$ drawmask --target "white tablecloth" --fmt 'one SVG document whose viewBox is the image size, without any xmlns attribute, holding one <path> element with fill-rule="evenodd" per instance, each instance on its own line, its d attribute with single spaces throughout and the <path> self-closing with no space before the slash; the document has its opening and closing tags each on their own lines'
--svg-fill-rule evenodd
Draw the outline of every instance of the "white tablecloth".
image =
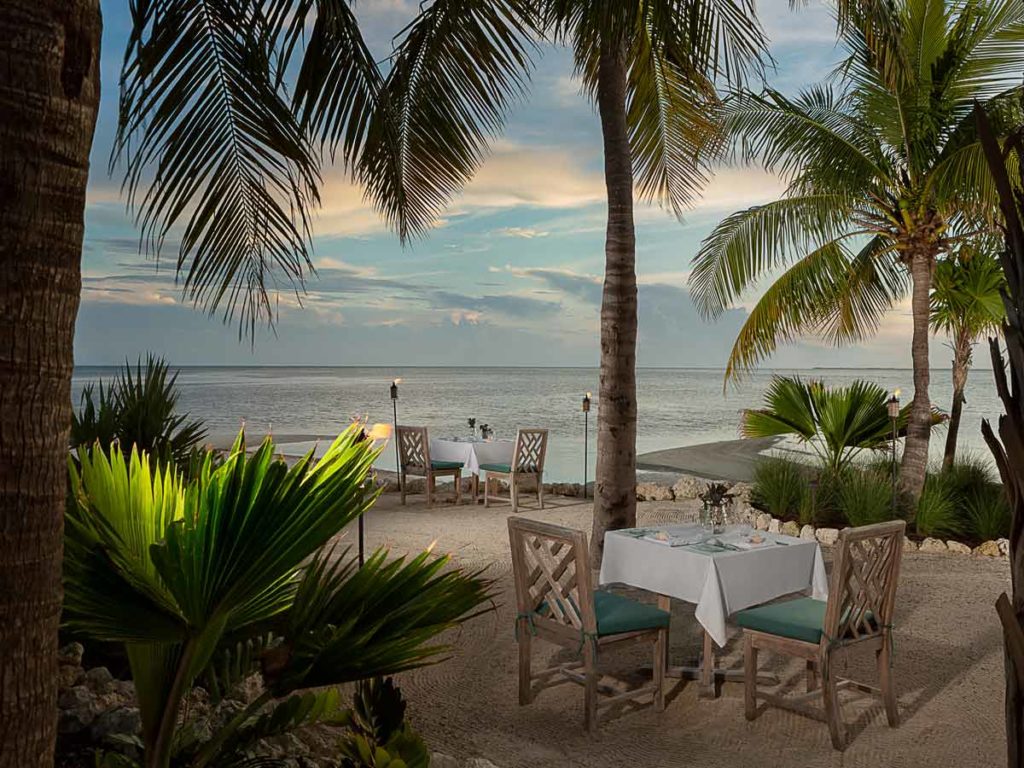
<svg viewBox="0 0 1024 768">
<path fill-rule="evenodd" d="M 770 539 L 784 541 L 787 545 L 767 544 L 755 549 L 708 554 L 686 546 L 674 547 L 639 538 L 625 531 L 608 531 L 605 536 L 604 553 L 600 575 L 600 585 L 623 584 L 696 604 L 696 618 L 720 648 L 726 643 L 726 618 L 740 610 L 765 603 L 788 594 L 808 591 L 816 599 L 827 599 L 828 587 L 822 554 L 818 543 L 775 534 L 761 534 Z M 669 526 L 651 530 L 665 530 L 674 535 L 686 536 L 698 530 L 696 526 Z M 734 542 L 739 539 L 734 533 L 721 536 L 723 542 Z"/>
<path fill-rule="evenodd" d="M 510 439 L 480 440 L 430 439 L 430 457 L 432 461 L 455 461 L 462 462 L 465 469 L 474 474 L 479 474 L 480 464 L 511 464 L 515 441 Z"/>
</svg>

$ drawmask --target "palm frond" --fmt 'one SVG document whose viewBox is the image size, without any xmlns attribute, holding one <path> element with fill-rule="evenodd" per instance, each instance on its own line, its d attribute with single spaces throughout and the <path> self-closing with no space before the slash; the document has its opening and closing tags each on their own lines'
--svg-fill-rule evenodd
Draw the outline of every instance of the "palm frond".
<svg viewBox="0 0 1024 768">
<path fill-rule="evenodd" d="M 528 0 L 435 0 L 404 30 L 391 59 L 391 69 L 382 90 L 380 103 L 368 128 L 368 135 L 357 173 L 371 199 L 403 240 L 430 229 L 437 215 L 472 176 L 488 152 L 488 141 L 500 131 L 511 102 L 524 92 L 532 64 L 531 18 Z"/>
<path fill-rule="evenodd" d="M 629 52 L 627 123 L 629 127 L 635 182 L 641 197 L 656 200 L 679 217 L 707 182 L 708 176 L 701 163 L 702 156 L 715 155 L 722 136 L 721 129 L 715 118 L 718 100 L 713 81 L 708 73 L 694 70 L 687 59 L 679 61 L 672 46 L 667 46 L 653 34 L 652 24 L 644 20 L 645 24 L 635 32 Z"/>
<path fill-rule="evenodd" d="M 728 215 L 705 239 L 692 262 L 690 289 L 696 306 L 705 317 L 717 316 L 758 279 L 778 268 L 848 233 L 851 219 L 856 211 L 857 200 L 839 191 L 786 197 Z"/>
<path fill-rule="evenodd" d="M 383 81 L 381 71 L 364 41 L 349 0 L 272 0 L 267 11 L 271 27 L 282 34 L 273 48 L 280 51 L 279 77 L 283 77 L 295 60 L 299 58 L 292 88 L 292 108 L 306 127 L 324 141 L 333 153 L 339 149 L 342 160 L 351 167 L 357 159 L 364 144 Z"/>
<path fill-rule="evenodd" d="M 934 330 L 956 336 L 962 332 L 972 341 L 985 333 L 997 333 L 1006 315 L 1002 294 L 1006 286 L 1005 277 L 993 250 L 988 251 L 965 248 L 952 257 L 944 259 L 936 265 L 932 284 L 930 321 Z"/>
<path fill-rule="evenodd" d="M 311 264 L 308 253 L 308 213 L 318 202 L 318 160 L 291 109 L 276 86 L 268 42 L 273 37 L 262 4 L 227 0 L 139 0 L 131 4 L 133 25 L 123 65 L 118 128 L 110 167 L 125 161 L 125 189 L 147 252 L 159 257 L 169 236 L 179 237 L 176 270 L 184 275 L 183 294 L 211 313 L 222 310 L 225 320 L 238 319 L 239 333 L 252 333 L 259 321 L 273 322 L 274 310 L 269 294 L 279 279 L 298 291 Z"/>
<path fill-rule="evenodd" d="M 864 338 L 875 330 L 884 314 L 906 293 L 908 282 L 906 271 L 895 257 L 891 244 L 876 236 L 857 252 L 851 252 L 842 240 L 832 241 L 812 251 L 772 282 L 751 310 L 734 343 L 726 368 L 725 381 L 737 378 L 742 372 L 770 356 L 780 344 L 792 342 L 804 335 L 820 334 L 836 345 Z"/>
<path fill-rule="evenodd" d="M 331 562 L 331 553 L 319 557 L 305 572 L 293 605 L 286 618 L 284 634 L 289 638 L 288 654 L 263 673 L 277 695 L 300 688 L 330 685 L 391 674 L 436 662 L 448 648 L 445 644 L 430 644 L 434 637 L 482 612 L 481 605 L 490 600 L 492 581 L 449 568 L 449 557 L 434 557 L 427 551 L 411 559 L 401 558 L 387 560 L 387 552 L 379 551 L 370 556 L 361 568 L 356 568 L 351 559 L 340 557 Z"/>
</svg>

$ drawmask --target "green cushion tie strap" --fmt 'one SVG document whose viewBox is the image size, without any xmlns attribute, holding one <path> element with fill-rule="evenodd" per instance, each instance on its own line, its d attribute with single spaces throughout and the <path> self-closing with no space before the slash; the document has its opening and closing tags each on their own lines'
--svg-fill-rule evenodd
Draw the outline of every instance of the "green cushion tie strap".
<svg viewBox="0 0 1024 768">
<path fill-rule="evenodd" d="M 533 612 L 521 612 L 516 615 L 514 627 L 514 634 L 517 641 L 521 638 L 519 637 L 520 625 L 520 621 L 525 619 L 530 635 L 536 636 L 537 632 L 533 617 Z"/>
<path fill-rule="evenodd" d="M 576 650 L 576 655 L 580 656 L 583 652 L 586 643 L 589 641 L 592 645 L 593 652 L 596 658 L 598 651 L 598 642 L 599 634 L 596 632 L 587 632 L 581 629 L 580 636 L 580 642 Z"/>
</svg>

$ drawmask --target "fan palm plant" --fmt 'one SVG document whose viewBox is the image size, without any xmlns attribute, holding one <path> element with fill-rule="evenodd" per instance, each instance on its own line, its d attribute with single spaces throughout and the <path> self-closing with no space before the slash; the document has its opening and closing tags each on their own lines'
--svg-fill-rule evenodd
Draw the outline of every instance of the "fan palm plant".
<svg viewBox="0 0 1024 768">
<path fill-rule="evenodd" d="M 887 411 L 888 393 L 875 383 L 859 380 L 846 387 L 829 388 L 819 381 L 805 381 L 798 377 L 776 376 L 764 394 L 764 408 L 744 410 L 741 428 L 743 436 L 750 438 L 789 435 L 810 447 L 818 457 L 827 471 L 835 476 L 846 469 L 862 450 L 884 447 L 893 436 L 893 425 Z M 896 425 L 897 433 L 905 432 L 911 405 L 906 405 L 902 410 Z"/>
<path fill-rule="evenodd" d="M 933 276 L 933 287 L 931 295 L 931 323 L 934 330 L 949 335 L 953 353 L 952 368 L 953 394 L 943 460 L 944 468 L 952 467 L 955 459 L 958 435 L 963 405 L 966 401 L 964 394 L 972 359 L 973 345 L 985 334 L 998 334 L 1005 315 L 1001 293 L 1005 288 L 1005 280 L 1000 264 L 991 251 L 961 247 L 955 255 L 938 263 Z"/>
<path fill-rule="evenodd" d="M 759 95 L 738 94 L 727 100 L 722 117 L 740 158 L 760 162 L 788 180 L 783 198 L 730 215 L 705 239 L 694 262 L 690 288 L 703 314 L 715 317 L 762 281 L 781 270 L 750 312 L 730 355 L 727 379 L 771 354 L 779 344 L 812 332 L 836 343 L 863 338 L 875 330 L 885 312 L 910 292 L 913 323 L 912 357 L 915 389 L 900 477 L 902 489 L 916 499 L 924 484 L 930 430 L 929 367 L 929 295 L 936 262 L 949 248 L 990 232 L 999 206 L 994 185 L 986 171 L 971 109 L 980 102 L 999 134 L 1021 119 L 1020 61 L 1024 54 L 1024 4 L 1020 1 L 899 0 L 839 3 L 839 41 L 849 55 L 826 84 L 812 87 L 791 98 L 770 89 Z"/>
<path fill-rule="evenodd" d="M 759 68 L 765 44 L 751 0 L 645 0 L 623 3 L 580 0 L 436 0 L 425 5 L 399 41 L 382 94 L 382 114 L 372 123 L 359 172 L 370 194 L 403 237 L 432 223 L 439 209 L 468 181 L 486 156 L 488 141 L 501 129 L 509 103 L 524 93 L 535 39 L 543 36 L 572 48 L 581 87 L 597 107 L 602 128 L 608 208 L 601 324 L 601 371 L 597 474 L 591 552 L 600 560 L 605 530 L 634 524 L 635 511 L 637 287 L 635 269 L 634 192 L 680 215 L 707 179 L 697 157 L 721 138 L 713 113 L 718 78 L 739 84 L 750 70 Z"/>
<path fill-rule="evenodd" d="M 97 639 L 125 644 L 141 712 L 145 767 L 166 768 L 171 761 L 194 766 L 220 765 L 262 737 L 296 725 L 339 716 L 336 694 L 307 694 L 287 699 L 295 692 L 407 670 L 435 661 L 446 648 L 431 641 L 439 634 L 474 615 L 489 598 L 489 581 L 447 566 L 447 559 L 428 554 L 391 560 L 380 550 L 359 569 L 351 558 L 330 548 L 329 541 L 373 504 L 376 494 L 364 492 L 363 482 L 378 452 L 356 424 L 338 437 L 317 463 L 310 453 L 290 467 L 275 458 L 269 437 L 249 458 L 241 434 L 225 463 L 215 468 L 208 457 L 197 476 L 185 483 L 172 468 L 155 466 L 144 452 L 127 456 L 119 449 L 79 453 L 80 469 L 71 463 L 73 502 L 66 517 L 65 616 L 70 628 Z M 181 703 L 198 676 L 218 675 L 216 659 L 238 645 L 265 637 L 269 631 L 276 638 L 264 644 L 258 658 L 246 657 L 261 669 L 266 691 L 203 744 L 181 737 L 178 720 Z"/>
</svg>

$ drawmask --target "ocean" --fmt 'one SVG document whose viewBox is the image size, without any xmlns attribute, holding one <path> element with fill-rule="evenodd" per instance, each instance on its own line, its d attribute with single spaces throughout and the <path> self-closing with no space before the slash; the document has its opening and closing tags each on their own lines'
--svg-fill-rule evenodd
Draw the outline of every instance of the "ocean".
<svg viewBox="0 0 1024 768">
<path fill-rule="evenodd" d="M 429 426 L 431 437 L 469 436 L 468 418 L 475 418 L 477 425 L 488 424 L 496 437 L 514 437 L 517 427 L 544 427 L 550 430 L 545 476 L 548 481 L 580 482 L 583 476 L 584 416 L 580 405 L 587 390 L 595 394 L 589 421 L 588 478 L 594 478 L 599 370 L 592 368 L 393 367 L 183 367 L 178 370 L 179 408 L 204 421 L 212 438 L 223 440 L 236 433 L 244 420 L 250 435 L 334 435 L 354 419 L 391 423 L 393 416 L 389 390 L 390 381 L 399 376 L 398 423 Z M 748 375 L 741 384 L 724 389 L 721 369 L 644 369 L 638 370 L 638 453 L 737 438 L 741 410 L 759 405 L 763 391 L 775 374 L 797 374 L 838 386 L 862 377 L 890 390 L 901 388 L 906 403 L 913 393 L 910 369 L 862 369 L 764 370 Z M 995 419 L 1001 411 L 990 370 L 971 371 L 960 436 L 960 448 L 988 457 L 980 431 L 981 418 Z M 77 366 L 72 383 L 73 401 L 77 408 L 82 387 L 99 379 L 110 379 L 119 369 L 111 367 Z M 948 411 L 951 393 L 950 371 L 937 369 L 931 372 L 933 403 Z M 932 438 L 933 457 L 940 457 L 945 434 L 943 429 Z M 393 469 L 394 453 L 386 452 L 380 459 L 381 466 Z"/>
</svg>

